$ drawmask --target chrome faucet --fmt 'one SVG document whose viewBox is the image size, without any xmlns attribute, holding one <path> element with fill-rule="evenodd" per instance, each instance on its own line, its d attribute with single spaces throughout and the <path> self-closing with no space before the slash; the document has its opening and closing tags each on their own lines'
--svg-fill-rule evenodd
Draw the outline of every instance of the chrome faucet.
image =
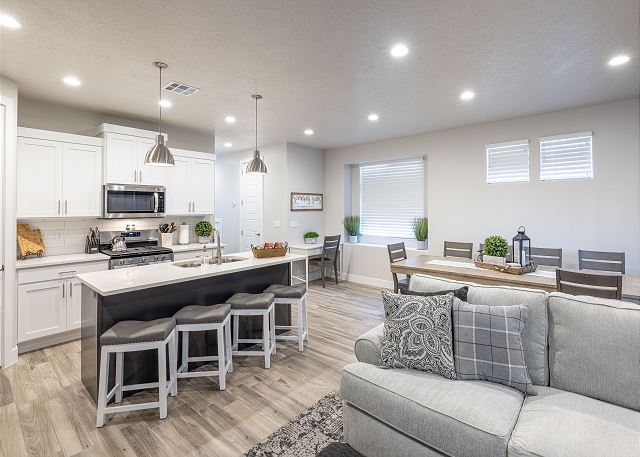
<svg viewBox="0 0 640 457">
<path fill-rule="evenodd" d="M 218 230 L 214 230 L 214 240 L 216 244 L 216 261 L 218 265 L 221 265 L 223 262 L 222 258 L 222 254 L 220 242 L 220 235 Z"/>
</svg>

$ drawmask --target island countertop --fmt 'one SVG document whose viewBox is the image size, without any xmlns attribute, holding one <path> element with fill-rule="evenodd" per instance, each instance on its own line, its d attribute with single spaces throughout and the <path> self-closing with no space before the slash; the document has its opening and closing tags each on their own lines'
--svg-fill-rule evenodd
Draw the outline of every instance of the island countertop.
<svg viewBox="0 0 640 457">
<path fill-rule="evenodd" d="M 224 256 L 225 257 L 242 257 L 244 260 L 217 265 L 205 265 L 197 267 L 185 268 L 176 266 L 185 262 L 162 263 L 130 268 L 102 271 L 81 274 L 76 276 L 82 283 L 102 296 L 107 296 L 161 286 L 222 275 L 301 260 L 305 260 L 305 255 L 289 254 L 284 256 L 260 259 L 254 257 L 250 251 Z"/>
</svg>

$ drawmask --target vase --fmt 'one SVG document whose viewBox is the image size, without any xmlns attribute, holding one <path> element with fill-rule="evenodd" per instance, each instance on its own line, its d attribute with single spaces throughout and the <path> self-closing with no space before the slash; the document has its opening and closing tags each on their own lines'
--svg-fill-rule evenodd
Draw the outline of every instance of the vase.
<svg viewBox="0 0 640 457">
<path fill-rule="evenodd" d="M 178 241 L 180 245 L 185 245 L 189 244 L 190 238 L 190 225 L 184 224 L 183 224 L 179 226 L 179 228 Z"/>
<path fill-rule="evenodd" d="M 161 233 L 161 238 L 160 243 L 162 247 L 172 247 L 173 245 L 173 233 Z"/>
<path fill-rule="evenodd" d="M 426 250 L 427 248 L 427 240 L 418 240 L 416 241 L 417 249 L 420 250 Z"/>
<path fill-rule="evenodd" d="M 353 244 L 357 244 L 358 242 L 358 236 L 353 236 L 349 235 L 348 237 L 349 243 Z"/>
<path fill-rule="evenodd" d="M 305 238 L 304 241 L 305 244 L 317 244 L 318 240 L 317 238 Z"/>
<path fill-rule="evenodd" d="M 198 238 L 198 242 L 201 244 L 205 244 L 210 243 L 211 237 L 209 236 L 199 236 Z"/>
<path fill-rule="evenodd" d="M 505 266 L 506 264 L 506 258 L 504 257 L 492 256 L 487 255 L 483 255 L 483 262 L 501 266 Z"/>
</svg>

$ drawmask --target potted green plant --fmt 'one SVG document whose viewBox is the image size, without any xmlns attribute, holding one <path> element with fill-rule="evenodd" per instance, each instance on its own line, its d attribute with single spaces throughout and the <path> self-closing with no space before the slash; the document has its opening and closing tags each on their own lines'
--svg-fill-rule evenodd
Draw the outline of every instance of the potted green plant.
<svg viewBox="0 0 640 457">
<path fill-rule="evenodd" d="M 195 232 L 198 237 L 198 243 L 205 244 L 211 241 L 211 236 L 213 232 L 213 228 L 212 224 L 208 221 L 202 220 L 195 225 Z"/>
<path fill-rule="evenodd" d="M 509 246 L 505 238 L 498 235 L 488 236 L 484 241 L 483 250 L 483 256 L 482 258 L 483 262 L 490 263 L 503 266 L 506 265 L 506 257 L 508 253 L 508 248 Z"/>
<path fill-rule="evenodd" d="M 306 232 L 303 236 L 305 244 L 316 244 L 318 241 L 319 235 L 317 232 L 311 231 L 310 232 Z"/>
<path fill-rule="evenodd" d="M 428 219 L 425 217 L 420 217 L 412 219 L 412 227 L 417 243 L 417 250 L 424 250 L 427 248 L 428 230 Z"/>
<path fill-rule="evenodd" d="M 360 216 L 346 216 L 344 219 L 343 224 L 348 235 L 349 243 L 356 244 L 358 241 L 358 237 L 360 234 Z"/>
</svg>

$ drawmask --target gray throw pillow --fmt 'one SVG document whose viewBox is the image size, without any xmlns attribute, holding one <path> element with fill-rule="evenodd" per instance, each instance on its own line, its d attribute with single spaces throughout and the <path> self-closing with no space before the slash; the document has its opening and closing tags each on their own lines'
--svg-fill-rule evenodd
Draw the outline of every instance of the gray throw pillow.
<svg viewBox="0 0 640 457">
<path fill-rule="evenodd" d="M 455 297 L 463 301 L 467 301 L 469 286 L 464 286 L 457 289 L 445 290 L 438 291 L 432 292 L 423 292 L 415 291 L 408 289 L 400 289 L 400 293 L 404 295 L 429 296 L 441 295 L 445 295 L 450 292 L 454 294 L 454 298 Z"/>
<path fill-rule="evenodd" d="M 385 310 L 392 310 L 384 324 L 381 354 L 381 364 L 386 367 L 412 369 L 438 374 L 450 379 L 455 379 L 456 375 L 452 347 L 452 334 L 451 309 L 453 294 L 427 297 L 395 294 L 383 289 L 382 294 Z"/>
<path fill-rule="evenodd" d="M 497 306 L 473 305 L 454 298 L 452 306 L 455 366 L 457 378 L 463 380 L 483 380 L 503 384 L 517 389 L 526 394 L 535 395 L 535 389 L 530 379 L 525 362 L 522 340 L 522 334 L 525 328 L 528 310 L 524 305 Z"/>
</svg>

